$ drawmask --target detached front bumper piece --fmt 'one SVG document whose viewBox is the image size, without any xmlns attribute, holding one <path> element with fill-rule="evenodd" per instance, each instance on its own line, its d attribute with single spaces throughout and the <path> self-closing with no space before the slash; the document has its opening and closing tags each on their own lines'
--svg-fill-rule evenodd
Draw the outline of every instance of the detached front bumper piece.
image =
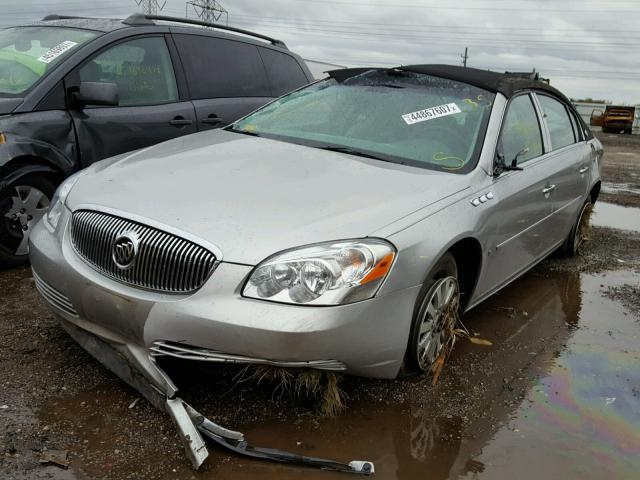
<svg viewBox="0 0 640 480">
<path fill-rule="evenodd" d="M 353 461 L 345 463 L 320 458 L 304 456 L 279 450 L 250 445 L 245 439 L 242 433 L 227 429 L 209 420 L 177 396 L 177 388 L 166 374 L 148 354 L 131 350 L 127 345 L 109 342 L 61 318 L 62 325 L 72 338 L 104 365 L 139 392 L 158 409 L 167 411 L 173 420 L 182 440 L 186 453 L 194 468 L 198 469 L 209 455 L 203 436 L 238 454 L 254 458 L 342 472 L 369 475 L 374 475 L 374 463 L 366 461 Z"/>
</svg>

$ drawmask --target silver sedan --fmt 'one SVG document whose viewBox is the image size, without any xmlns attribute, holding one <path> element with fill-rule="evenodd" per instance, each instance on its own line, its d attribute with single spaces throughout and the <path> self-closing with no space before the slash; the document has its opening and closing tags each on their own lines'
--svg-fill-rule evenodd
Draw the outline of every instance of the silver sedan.
<svg viewBox="0 0 640 480">
<path fill-rule="evenodd" d="M 96 163 L 62 183 L 47 214 L 30 236 L 30 257 L 38 289 L 77 341 L 130 382 L 137 374 L 162 391 L 173 388 L 156 364 L 157 357 L 169 356 L 193 360 L 312 368 L 390 379 L 405 371 L 428 371 L 443 349 L 446 311 L 471 309 L 558 249 L 569 256 L 578 253 L 583 238 L 581 218 L 599 194 L 602 147 L 566 98 L 548 84 L 531 79 L 459 67 L 419 65 L 389 69 L 350 69 L 331 72 L 329 77 L 278 99 L 224 129 L 203 132 Z M 116 358 L 127 360 L 127 368 L 115 366 Z"/>
</svg>

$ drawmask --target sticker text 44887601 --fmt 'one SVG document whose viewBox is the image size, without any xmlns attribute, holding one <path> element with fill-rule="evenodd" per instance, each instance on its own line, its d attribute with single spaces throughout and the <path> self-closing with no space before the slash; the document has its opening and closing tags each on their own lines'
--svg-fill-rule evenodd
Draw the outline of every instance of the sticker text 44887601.
<svg viewBox="0 0 640 480">
<path fill-rule="evenodd" d="M 433 119 L 462 112 L 455 103 L 446 104 L 432 107 L 402 115 L 402 117 L 406 124 L 410 125 L 424 121 Z"/>
</svg>

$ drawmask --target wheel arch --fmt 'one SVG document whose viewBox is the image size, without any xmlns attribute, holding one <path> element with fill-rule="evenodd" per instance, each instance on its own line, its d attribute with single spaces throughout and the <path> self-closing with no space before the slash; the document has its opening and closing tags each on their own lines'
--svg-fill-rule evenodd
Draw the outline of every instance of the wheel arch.
<svg viewBox="0 0 640 480">
<path fill-rule="evenodd" d="M 45 159 L 37 156 L 29 155 L 24 155 L 12 159 L 0 168 L 0 189 L 27 175 L 38 173 L 47 177 L 57 185 L 67 176 L 63 171 Z"/>
<path fill-rule="evenodd" d="M 591 189 L 590 194 L 590 200 L 592 204 L 595 204 L 599 196 L 599 195 L 601 188 L 601 182 L 602 181 L 598 180 Z"/>
<path fill-rule="evenodd" d="M 482 247 L 479 241 L 473 237 L 465 237 L 458 240 L 446 250 L 451 253 L 455 259 L 458 271 L 458 279 L 461 296 L 461 307 L 465 308 L 472 296 L 477 284 L 482 265 Z"/>
</svg>

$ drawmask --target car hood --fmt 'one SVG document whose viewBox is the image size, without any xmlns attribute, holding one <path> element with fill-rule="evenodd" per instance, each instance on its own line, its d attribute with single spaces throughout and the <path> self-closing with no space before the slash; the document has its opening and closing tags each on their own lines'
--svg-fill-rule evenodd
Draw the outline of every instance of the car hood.
<svg viewBox="0 0 640 480">
<path fill-rule="evenodd" d="M 451 174 L 348 155 L 290 143 L 217 130 L 183 137 L 126 155 L 96 163 L 81 176 L 68 197 L 67 204 L 72 210 L 91 204 L 131 213 L 197 236 L 215 245 L 222 251 L 224 261 L 254 265 L 273 253 L 289 248 L 324 241 L 364 237 L 404 216 L 468 187 L 468 176 Z"/>
<path fill-rule="evenodd" d="M 23 99 L 21 98 L 6 98 L 0 97 L 0 115 L 8 114 L 12 112 L 18 106 L 22 103 Z"/>
</svg>

